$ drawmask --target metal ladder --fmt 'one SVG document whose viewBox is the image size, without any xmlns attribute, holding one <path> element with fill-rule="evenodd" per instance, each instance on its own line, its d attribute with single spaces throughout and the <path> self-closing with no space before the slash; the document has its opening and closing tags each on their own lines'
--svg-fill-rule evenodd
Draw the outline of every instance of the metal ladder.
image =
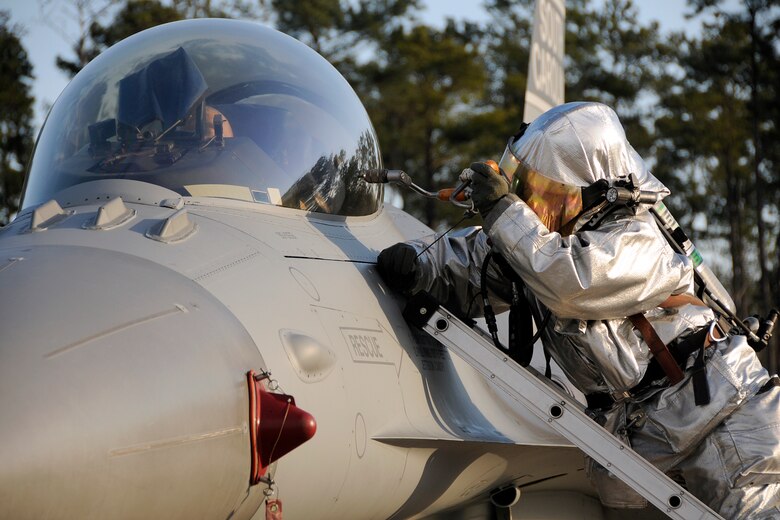
<svg viewBox="0 0 780 520">
<path fill-rule="evenodd" d="M 483 375 L 492 385 L 501 390 L 560 434 L 673 519 L 692 520 L 704 519 L 715 520 L 721 517 L 589 417 L 581 404 L 510 359 L 482 334 L 472 329 L 433 301 L 412 299 L 403 313 L 407 320 L 419 326 Z"/>
</svg>

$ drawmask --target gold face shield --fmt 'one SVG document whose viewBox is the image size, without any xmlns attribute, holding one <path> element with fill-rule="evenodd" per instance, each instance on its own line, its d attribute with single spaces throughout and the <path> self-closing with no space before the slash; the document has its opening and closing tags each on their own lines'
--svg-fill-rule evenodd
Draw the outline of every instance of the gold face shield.
<svg viewBox="0 0 780 520">
<path fill-rule="evenodd" d="M 526 163 L 515 156 L 511 149 L 511 139 L 500 161 L 499 166 L 511 180 L 511 190 L 521 198 L 536 214 L 544 225 L 552 232 L 560 232 L 563 236 L 571 233 L 575 218 L 581 213 L 583 208 L 581 188 L 552 180 L 529 167 Z"/>
</svg>

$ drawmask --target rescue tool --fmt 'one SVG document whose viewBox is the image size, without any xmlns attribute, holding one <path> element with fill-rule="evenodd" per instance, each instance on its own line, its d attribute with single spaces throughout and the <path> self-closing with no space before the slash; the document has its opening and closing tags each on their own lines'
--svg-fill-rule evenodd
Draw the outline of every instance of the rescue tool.
<svg viewBox="0 0 780 520">
<path fill-rule="evenodd" d="M 371 169 L 362 171 L 362 177 L 366 182 L 384 184 L 390 183 L 407 187 L 416 193 L 426 198 L 435 199 L 451 203 L 459 207 L 472 209 L 471 203 L 463 202 L 469 199 L 467 188 L 470 183 L 467 181 L 462 181 L 454 188 L 446 188 L 436 191 L 429 191 L 414 183 L 411 177 L 405 172 L 401 170 L 387 169 Z"/>
</svg>

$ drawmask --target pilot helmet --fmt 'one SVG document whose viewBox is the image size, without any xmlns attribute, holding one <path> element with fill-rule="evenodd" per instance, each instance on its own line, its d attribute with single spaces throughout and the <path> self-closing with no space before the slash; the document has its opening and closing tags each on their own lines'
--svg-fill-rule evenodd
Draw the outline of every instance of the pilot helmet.
<svg viewBox="0 0 780 520">
<path fill-rule="evenodd" d="M 552 108 L 527 125 L 523 125 L 520 131 L 510 139 L 502 157 L 499 166 L 511 180 L 512 191 L 525 201 L 550 231 L 570 234 L 579 216 L 588 208 L 587 188 L 597 183 L 612 182 L 632 175 L 640 189 L 668 194 L 668 189 L 650 173 L 644 162 L 628 141 L 623 128 L 614 110 L 603 104 L 592 102 L 571 102 Z"/>
</svg>

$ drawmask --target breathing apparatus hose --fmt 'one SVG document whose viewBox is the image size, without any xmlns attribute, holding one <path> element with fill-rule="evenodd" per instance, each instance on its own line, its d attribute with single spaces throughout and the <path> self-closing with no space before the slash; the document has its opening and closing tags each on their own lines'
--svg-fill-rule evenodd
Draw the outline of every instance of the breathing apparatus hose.
<svg viewBox="0 0 780 520">
<path fill-rule="evenodd" d="M 491 250 L 486 256 L 481 267 L 480 280 L 480 292 L 482 300 L 484 317 L 491 337 L 496 348 L 506 352 L 513 352 L 512 336 L 510 333 L 510 344 L 508 348 L 502 345 L 498 336 L 498 329 L 495 312 L 489 300 L 487 278 L 487 274 L 490 263 L 496 254 Z M 531 311 L 532 318 L 537 324 L 537 330 L 527 343 L 519 347 L 519 352 L 524 352 L 532 349 L 534 344 L 539 340 L 551 317 L 551 313 L 548 309 L 543 319 L 539 320 L 535 312 Z M 522 282 L 512 281 L 513 289 L 513 298 L 524 298 L 522 291 Z M 526 361 L 519 363 L 523 366 L 527 366 L 530 361 L 530 355 Z"/>
<path fill-rule="evenodd" d="M 506 350 L 498 338 L 498 330 L 495 313 L 489 301 L 487 283 L 487 273 L 489 265 L 493 255 L 491 250 L 486 256 L 481 267 L 480 284 L 480 289 L 483 305 L 483 311 L 488 329 L 494 344 L 499 350 Z"/>
</svg>

